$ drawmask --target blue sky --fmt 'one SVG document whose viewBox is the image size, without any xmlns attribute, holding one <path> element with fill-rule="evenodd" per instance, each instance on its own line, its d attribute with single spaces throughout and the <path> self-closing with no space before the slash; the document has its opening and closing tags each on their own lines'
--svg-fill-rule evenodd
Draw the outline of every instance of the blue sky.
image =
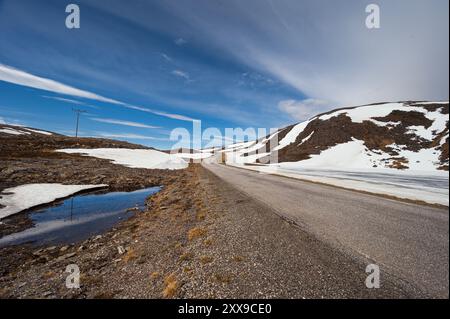
<svg viewBox="0 0 450 319">
<path fill-rule="evenodd" d="M 110 137 L 162 148 L 170 148 L 169 133 L 175 127 L 191 128 L 193 119 L 201 120 L 203 128 L 216 127 L 222 130 L 227 127 L 282 127 L 335 107 L 391 100 L 425 99 L 430 100 L 448 100 L 448 1 L 378 1 L 381 9 L 381 30 L 370 30 L 365 27 L 365 1 L 235 0 L 124 1 L 0 0 L 0 121 L 21 124 L 73 135 L 75 121 L 72 107 L 88 111 L 82 118 L 80 135 Z M 65 26 L 65 6 L 70 3 L 77 3 L 81 10 L 81 28 L 69 30 Z"/>
</svg>

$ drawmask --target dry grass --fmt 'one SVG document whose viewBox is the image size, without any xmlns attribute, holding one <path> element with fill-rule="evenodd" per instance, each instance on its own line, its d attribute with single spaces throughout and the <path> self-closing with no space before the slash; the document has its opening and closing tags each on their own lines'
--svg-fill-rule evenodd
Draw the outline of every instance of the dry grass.
<svg viewBox="0 0 450 319">
<path fill-rule="evenodd" d="M 150 276 L 151 279 L 154 280 L 158 278 L 159 278 L 160 274 L 161 273 L 154 271 L 156 272 L 152 272 Z"/>
<path fill-rule="evenodd" d="M 206 255 L 200 257 L 200 262 L 203 264 L 207 264 L 212 262 L 213 260 L 214 259 L 210 256 L 204 256 Z"/>
<path fill-rule="evenodd" d="M 201 211 L 198 211 L 196 215 L 196 219 L 200 221 L 204 220 L 206 217 L 206 212 L 203 210 L 199 210 Z"/>
<path fill-rule="evenodd" d="M 194 270 L 191 268 L 186 266 L 183 268 L 183 272 L 186 273 L 190 273 Z"/>
<path fill-rule="evenodd" d="M 244 260 L 244 257 L 240 256 L 234 256 L 233 255 L 232 260 L 236 262 L 240 262 Z"/>
<path fill-rule="evenodd" d="M 175 274 L 173 273 L 171 274 L 165 278 L 164 282 L 166 286 L 164 290 L 163 289 L 163 294 L 164 298 L 170 298 L 174 297 L 177 291 L 178 285 Z"/>
<path fill-rule="evenodd" d="M 191 229 L 188 231 L 188 240 L 190 241 L 195 239 L 198 238 L 205 236 L 207 232 L 206 229 L 200 227 L 196 227 Z"/>
<path fill-rule="evenodd" d="M 192 259 L 193 255 L 194 254 L 190 252 L 186 252 L 184 253 L 180 256 L 180 260 L 182 261 L 186 261 Z"/>
<path fill-rule="evenodd" d="M 214 279 L 219 282 L 225 284 L 227 284 L 231 282 L 232 278 L 232 276 L 227 274 L 221 274 L 217 273 L 214 275 Z"/>
<path fill-rule="evenodd" d="M 42 276 L 42 278 L 47 280 L 55 277 L 56 275 L 56 273 L 52 271 L 49 271 L 45 273 Z"/>
<path fill-rule="evenodd" d="M 115 295 L 115 293 L 113 292 L 100 292 L 96 294 L 93 297 L 93 299 L 113 299 Z"/>
<path fill-rule="evenodd" d="M 128 249 L 124 257 L 123 256 L 123 261 L 127 263 L 128 262 L 137 258 L 137 254 L 135 252 L 133 248 L 129 248 L 131 249 Z"/>
<path fill-rule="evenodd" d="M 210 238 L 206 239 L 203 241 L 203 242 L 205 246 L 211 246 L 213 242 L 212 239 L 208 239 Z"/>
<path fill-rule="evenodd" d="M 103 280 L 99 276 L 89 275 L 85 274 L 87 273 L 81 273 L 80 276 L 80 284 L 82 287 L 85 286 L 96 286 L 101 284 Z"/>
</svg>

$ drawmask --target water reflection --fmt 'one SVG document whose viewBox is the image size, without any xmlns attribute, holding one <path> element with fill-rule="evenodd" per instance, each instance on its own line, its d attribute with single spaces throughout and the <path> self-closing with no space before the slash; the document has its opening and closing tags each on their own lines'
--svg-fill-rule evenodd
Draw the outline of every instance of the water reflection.
<svg viewBox="0 0 450 319">
<path fill-rule="evenodd" d="M 70 243 L 82 240 L 103 232 L 114 226 L 118 221 L 130 218 L 137 211 L 145 208 L 145 199 L 149 196 L 159 191 L 160 187 L 153 187 L 131 192 L 114 192 L 103 194 L 96 193 L 92 194 L 77 195 L 65 200 L 59 205 L 41 209 L 31 212 L 29 216 L 33 222 L 34 227 L 0 238 L 0 246 L 31 242 L 35 244 L 49 244 Z"/>
</svg>

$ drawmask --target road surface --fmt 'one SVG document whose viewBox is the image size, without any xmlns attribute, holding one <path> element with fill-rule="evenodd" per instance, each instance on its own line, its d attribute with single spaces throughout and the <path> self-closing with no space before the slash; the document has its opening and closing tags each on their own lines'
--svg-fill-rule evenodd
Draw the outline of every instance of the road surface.
<svg viewBox="0 0 450 319">
<path fill-rule="evenodd" d="M 293 222 L 306 231 L 343 252 L 368 263 L 376 263 L 381 269 L 381 284 L 384 277 L 398 281 L 407 289 L 429 297 L 449 298 L 449 264 L 449 210 L 397 201 L 385 198 L 278 176 L 262 174 L 257 172 L 223 165 L 203 163 L 204 167 L 249 196 L 266 204 L 283 217 Z"/>
</svg>

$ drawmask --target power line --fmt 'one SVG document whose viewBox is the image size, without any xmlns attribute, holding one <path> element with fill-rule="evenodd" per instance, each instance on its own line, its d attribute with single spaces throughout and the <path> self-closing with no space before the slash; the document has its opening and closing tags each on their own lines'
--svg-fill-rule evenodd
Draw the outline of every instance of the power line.
<svg viewBox="0 0 450 319">
<path fill-rule="evenodd" d="M 79 137 L 78 136 L 79 120 L 80 114 L 85 113 L 87 113 L 87 111 L 79 109 L 72 109 L 72 111 L 76 113 L 77 117 L 76 124 L 76 133 L 75 137 Z"/>
</svg>

